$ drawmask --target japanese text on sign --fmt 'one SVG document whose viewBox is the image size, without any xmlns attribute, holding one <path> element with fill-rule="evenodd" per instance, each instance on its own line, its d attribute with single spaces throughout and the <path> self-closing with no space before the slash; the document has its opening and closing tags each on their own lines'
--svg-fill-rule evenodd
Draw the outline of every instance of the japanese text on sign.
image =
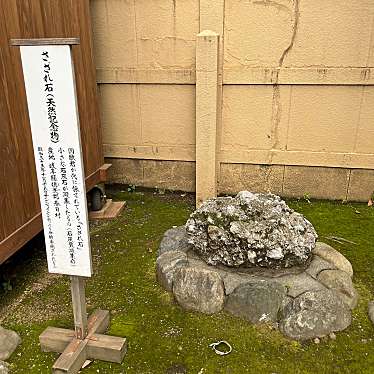
<svg viewBox="0 0 374 374">
<path fill-rule="evenodd" d="M 50 272 L 82 276 L 91 276 L 92 271 L 83 167 L 81 151 L 73 68 L 70 47 L 64 45 L 54 46 L 21 46 L 21 53 L 34 150 L 47 252 L 48 266 Z"/>
</svg>

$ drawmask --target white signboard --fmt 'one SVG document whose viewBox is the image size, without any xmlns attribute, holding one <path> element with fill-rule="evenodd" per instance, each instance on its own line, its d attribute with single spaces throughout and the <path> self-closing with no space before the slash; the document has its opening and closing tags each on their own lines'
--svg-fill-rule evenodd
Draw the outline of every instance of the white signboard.
<svg viewBox="0 0 374 374">
<path fill-rule="evenodd" d="M 90 277 L 92 272 L 85 186 L 75 88 L 74 73 L 71 56 L 70 46 L 65 45 L 46 45 L 42 46 L 20 46 L 29 113 L 44 228 L 49 272 L 80 276 Z"/>
</svg>

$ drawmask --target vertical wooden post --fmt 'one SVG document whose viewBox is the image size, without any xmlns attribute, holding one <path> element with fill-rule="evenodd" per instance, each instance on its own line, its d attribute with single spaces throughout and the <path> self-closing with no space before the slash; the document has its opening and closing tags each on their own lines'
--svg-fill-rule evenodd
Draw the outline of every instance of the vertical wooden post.
<svg viewBox="0 0 374 374">
<path fill-rule="evenodd" d="M 197 34 L 196 65 L 196 203 L 197 207 L 201 205 L 203 201 L 209 198 L 216 197 L 217 193 L 216 158 L 217 128 L 218 67 L 218 51 L 219 35 L 213 31 L 207 30 Z"/>
<path fill-rule="evenodd" d="M 209 30 L 216 32 L 219 36 L 218 57 L 218 83 L 217 106 L 217 119 L 216 156 L 216 169 L 217 193 L 220 189 L 219 183 L 220 183 L 221 162 L 222 162 L 220 155 L 221 151 L 223 124 L 222 112 L 223 113 L 222 107 L 223 103 L 223 74 L 224 52 L 224 26 L 225 0 L 200 0 L 199 6 L 200 10 L 200 31 Z"/>
<path fill-rule="evenodd" d="M 84 278 L 77 276 L 71 276 L 71 288 L 73 309 L 75 330 L 76 338 L 82 340 L 86 338 L 88 330 L 87 323 L 86 301 L 85 294 L 85 289 Z"/>
</svg>

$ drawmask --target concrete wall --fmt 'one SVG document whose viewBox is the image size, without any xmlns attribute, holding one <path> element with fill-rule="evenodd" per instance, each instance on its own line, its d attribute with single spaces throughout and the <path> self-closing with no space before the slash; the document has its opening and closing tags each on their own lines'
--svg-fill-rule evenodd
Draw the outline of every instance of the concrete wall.
<svg viewBox="0 0 374 374">
<path fill-rule="evenodd" d="M 101 104 L 104 148 L 105 155 L 113 165 L 112 181 L 193 191 L 195 187 L 196 90 L 196 35 L 207 28 L 221 35 L 218 62 L 219 99 L 217 127 L 218 192 L 233 193 L 245 188 L 257 191 L 271 191 L 286 196 L 302 196 L 306 193 L 313 197 L 337 199 L 367 200 L 374 188 L 374 2 L 370 0 L 313 0 L 91 0 L 91 12 L 94 30 L 94 50 Z"/>
</svg>

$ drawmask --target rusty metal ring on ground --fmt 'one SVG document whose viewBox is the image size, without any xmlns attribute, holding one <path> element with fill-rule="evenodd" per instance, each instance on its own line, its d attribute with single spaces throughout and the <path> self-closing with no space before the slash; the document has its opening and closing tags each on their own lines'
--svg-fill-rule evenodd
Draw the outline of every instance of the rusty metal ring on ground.
<svg viewBox="0 0 374 374">
<path fill-rule="evenodd" d="M 226 341 L 222 341 L 224 340 L 218 342 L 212 343 L 208 346 L 211 347 L 214 351 L 216 354 L 221 355 L 221 356 L 226 355 L 232 352 L 232 348 L 230 344 Z M 228 351 L 221 351 L 216 348 L 216 346 L 221 345 L 219 344 L 223 344 L 227 346 L 228 347 Z"/>
</svg>

